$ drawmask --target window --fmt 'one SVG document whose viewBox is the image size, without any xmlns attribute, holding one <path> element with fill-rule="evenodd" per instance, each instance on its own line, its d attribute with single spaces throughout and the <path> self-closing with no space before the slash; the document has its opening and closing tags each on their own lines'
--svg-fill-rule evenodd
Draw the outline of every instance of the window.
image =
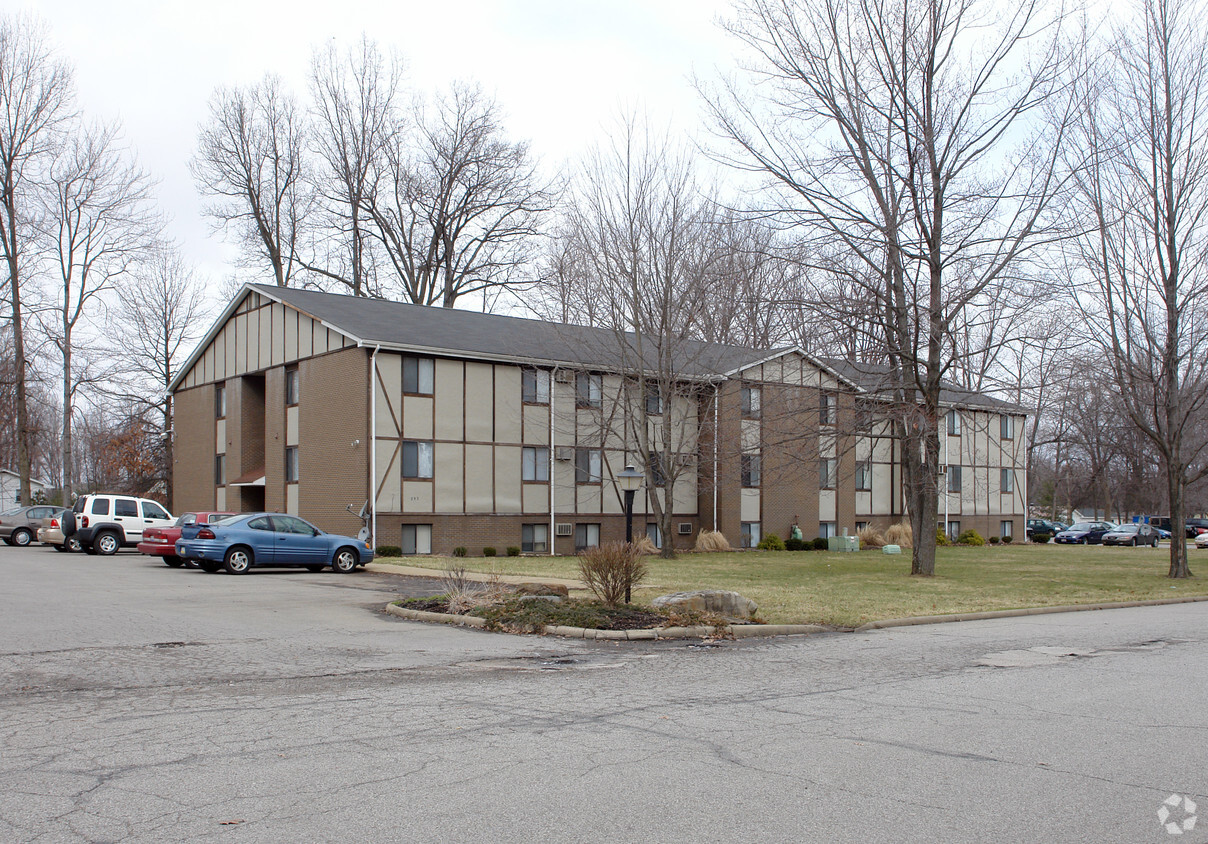
<svg viewBox="0 0 1208 844">
<path fill-rule="evenodd" d="M 855 524 L 855 530 L 857 534 L 861 533 L 869 528 L 869 522 L 865 521 L 857 521 Z"/>
<path fill-rule="evenodd" d="M 216 486 L 222 486 L 226 484 L 225 459 L 225 454 L 220 454 L 215 456 L 214 482 Z"/>
<path fill-rule="evenodd" d="M 741 389 L 741 410 L 743 418 L 758 419 L 761 415 L 761 392 L 759 387 L 755 386 L 743 386 Z"/>
<path fill-rule="evenodd" d="M 855 489 L 859 491 L 871 491 L 872 487 L 872 467 L 870 461 L 857 461 L 855 469 Z"/>
<path fill-rule="evenodd" d="M 299 471 L 298 448 L 295 446 L 287 446 L 285 449 L 285 483 L 296 483 L 299 479 Z"/>
<path fill-rule="evenodd" d="M 315 536 L 315 530 L 313 526 L 298 517 L 286 515 L 275 515 L 272 517 L 275 531 L 279 533 L 308 536 Z"/>
<path fill-rule="evenodd" d="M 431 539 L 432 526 L 428 524 L 403 524 L 401 528 L 401 540 L 400 547 L 402 555 L 432 554 Z"/>
<path fill-rule="evenodd" d="M 947 491 L 950 493 L 960 493 L 962 490 L 962 475 L 960 466 L 948 465 L 948 478 Z"/>
<path fill-rule="evenodd" d="M 165 520 L 170 518 L 167 512 L 155 502 L 143 501 L 141 506 L 143 517 L 147 519 L 160 519 Z"/>
<path fill-rule="evenodd" d="M 661 415 L 663 412 L 663 402 L 659 384 L 655 383 L 647 382 L 645 396 L 645 409 L 647 415 Z"/>
<path fill-rule="evenodd" d="M 837 459 L 833 458 L 822 458 L 819 462 L 819 487 L 822 489 L 832 489 L 836 487 L 837 473 Z"/>
<path fill-rule="evenodd" d="M 833 394 L 824 392 L 820 396 L 820 401 L 819 424 L 828 426 L 836 424 L 837 408 L 837 399 Z"/>
<path fill-rule="evenodd" d="M 955 541 L 959 538 L 961 532 L 960 529 L 960 524 L 959 520 L 948 521 L 948 526 L 947 533 L 950 540 Z"/>
<path fill-rule="evenodd" d="M 1014 419 L 1010 416 L 1004 415 L 1000 417 L 1000 439 L 1013 439 L 1014 429 Z"/>
<path fill-rule="evenodd" d="M 91 510 L 92 515 L 102 515 L 107 516 L 110 512 L 110 503 L 108 498 L 98 498 L 93 500 Z"/>
<path fill-rule="evenodd" d="M 402 477 L 408 479 L 429 479 L 433 477 L 433 442 L 411 441 L 404 441 L 402 445 Z"/>
<path fill-rule="evenodd" d="M 576 551 L 599 546 L 600 542 L 600 524 L 577 524 L 575 528 L 575 547 Z"/>
<path fill-rule="evenodd" d="M 116 498 L 114 513 L 115 517 L 138 517 L 138 504 L 134 499 L 126 498 Z"/>
<path fill-rule="evenodd" d="M 656 451 L 651 451 L 648 455 L 648 465 L 653 486 L 658 487 L 663 487 L 667 482 L 667 474 L 665 470 L 664 460 L 661 454 Z"/>
<path fill-rule="evenodd" d="M 647 523 L 646 530 L 646 535 L 653 543 L 658 548 L 662 548 L 663 545 L 661 529 L 657 523 Z"/>
<path fill-rule="evenodd" d="M 1002 493 L 1012 493 L 1014 490 L 1014 470 L 1003 467 L 1000 471 L 1000 489 Z"/>
<path fill-rule="evenodd" d="M 225 397 L 226 393 L 224 384 L 215 384 L 215 417 L 220 419 L 226 417 L 226 404 Z"/>
<path fill-rule="evenodd" d="M 295 367 L 285 369 L 285 402 L 287 406 L 293 406 L 299 404 L 299 380 L 298 369 Z"/>
<path fill-rule="evenodd" d="M 432 395 L 434 380 L 434 362 L 432 358 L 403 357 L 403 392 L 413 394 Z"/>
<path fill-rule="evenodd" d="M 523 447 L 522 452 L 522 481 L 548 482 L 549 478 L 549 449 L 545 447 Z"/>
<path fill-rule="evenodd" d="M 578 373 L 576 377 L 576 406 L 582 408 L 601 408 L 602 380 L 599 374 Z"/>
<path fill-rule="evenodd" d="M 266 516 L 262 516 L 250 520 L 247 524 L 248 529 L 273 532 L 273 525 L 271 519 Z"/>
<path fill-rule="evenodd" d="M 836 522 L 832 521 L 819 522 L 819 536 L 826 539 L 837 536 L 837 531 Z"/>
<path fill-rule="evenodd" d="M 522 540 L 521 547 L 523 552 L 544 552 L 548 550 L 548 524 L 523 524 L 522 529 Z"/>
<path fill-rule="evenodd" d="M 600 449 L 577 448 L 575 453 L 576 473 L 576 483 L 582 484 L 591 483 L 599 483 L 601 479 L 601 453 Z"/>
<path fill-rule="evenodd" d="M 1000 537 L 1013 537 L 1013 520 L 1002 520 L 1000 523 Z"/>
<path fill-rule="evenodd" d="M 744 548 L 756 548 L 761 540 L 760 522 L 743 522 L 741 525 L 741 540 L 740 545 Z"/>
<path fill-rule="evenodd" d="M 959 436 L 961 433 L 961 422 L 959 414 L 956 410 L 950 410 L 947 415 L 947 431 L 948 435 Z"/>
<path fill-rule="evenodd" d="M 549 404 L 550 388 L 550 374 L 548 370 L 532 369 L 524 369 L 522 373 L 522 402 L 533 404 Z"/>
<path fill-rule="evenodd" d="M 745 454 L 741 456 L 742 468 L 742 486 L 749 488 L 758 488 L 761 484 L 761 456 L 757 454 Z"/>
</svg>

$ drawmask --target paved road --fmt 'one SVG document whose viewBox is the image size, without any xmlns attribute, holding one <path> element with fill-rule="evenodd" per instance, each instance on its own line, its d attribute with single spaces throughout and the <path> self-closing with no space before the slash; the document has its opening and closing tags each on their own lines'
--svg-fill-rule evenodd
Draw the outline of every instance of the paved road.
<svg viewBox="0 0 1208 844">
<path fill-rule="evenodd" d="M 1172 794 L 1191 796 L 1208 815 L 1208 603 L 703 646 L 682 643 L 612 644 L 494 635 L 400 621 L 379 610 L 404 582 L 388 575 L 257 571 L 243 578 L 176 570 L 128 554 L 108 559 L 3 547 L 0 558 L 0 841 L 718 841 L 1206 841 L 1208 822 L 1175 839 L 1162 829 L 1156 810 Z"/>
</svg>

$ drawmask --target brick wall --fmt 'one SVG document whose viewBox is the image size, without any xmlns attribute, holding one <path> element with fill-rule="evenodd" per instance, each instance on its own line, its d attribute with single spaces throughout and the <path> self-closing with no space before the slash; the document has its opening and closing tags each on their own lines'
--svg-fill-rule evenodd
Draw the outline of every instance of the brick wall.
<svg viewBox="0 0 1208 844">
<path fill-rule="evenodd" d="M 174 471 L 174 505 L 177 513 L 215 508 L 214 470 L 215 440 L 215 429 L 214 385 L 208 384 L 200 387 L 178 391 L 174 396 L 175 414 L 173 425 L 175 432 Z"/>
</svg>

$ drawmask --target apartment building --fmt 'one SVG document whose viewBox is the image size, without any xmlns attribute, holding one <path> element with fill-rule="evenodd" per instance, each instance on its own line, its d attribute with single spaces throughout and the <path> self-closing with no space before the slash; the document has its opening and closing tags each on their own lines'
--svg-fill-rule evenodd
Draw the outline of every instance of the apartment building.
<svg viewBox="0 0 1208 844">
<path fill-rule="evenodd" d="M 682 341 L 672 383 L 650 380 L 630 339 L 607 330 L 251 284 L 230 303 L 172 384 L 176 403 L 175 499 L 180 509 L 270 510 L 296 513 L 336 532 L 354 532 L 362 526 L 352 511 L 368 505 L 375 542 L 422 554 L 516 546 L 526 553 L 566 553 L 624 536 L 624 504 L 615 477 L 628 464 L 674 480 L 669 537 L 658 528 L 649 489 L 635 497 L 635 530 L 687 548 L 701 528 L 719 528 L 734 545 L 753 545 L 770 532 L 786 537 L 795 523 L 808 539 L 903 519 L 900 456 L 880 393 L 884 373 L 845 362 L 817 359 L 797 349 L 762 350 Z M 948 390 L 942 441 L 948 455 L 941 483 L 941 519 L 951 530 L 977 529 L 985 535 L 1021 535 L 1025 517 L 1022 411 L 989 397 Z"/>
</svg>

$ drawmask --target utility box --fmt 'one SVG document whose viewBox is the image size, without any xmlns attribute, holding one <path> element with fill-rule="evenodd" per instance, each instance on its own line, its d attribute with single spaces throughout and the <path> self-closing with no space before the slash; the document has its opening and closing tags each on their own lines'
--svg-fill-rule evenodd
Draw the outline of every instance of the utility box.
<svg viewBox="0 0 1208 844">
<path fill-rule="evenodd" d="M 828 538 L 828 550 L 842 552 L 855 552 L 859 551 L 859 538 L 856 536 L 832 536 Z"/>
<path fill-rule="evenodd" d="M 882 547 L 882 554 L 901 554 L 901 549 L 899 545 L 893 544 L 888 544 Z"/>
</svg>

